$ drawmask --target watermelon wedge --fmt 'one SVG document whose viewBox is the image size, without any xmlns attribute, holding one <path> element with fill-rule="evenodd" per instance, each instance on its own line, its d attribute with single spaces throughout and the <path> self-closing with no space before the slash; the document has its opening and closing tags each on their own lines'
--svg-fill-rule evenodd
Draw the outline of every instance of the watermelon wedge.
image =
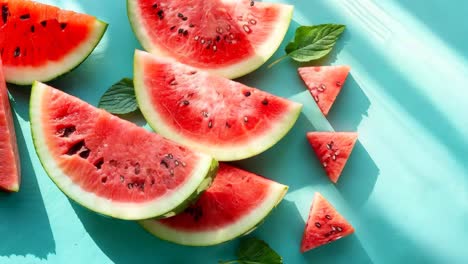
<svg viewBox="0 0 468 264">
<path fill-rule="evenodd" d="M 308 89 L 324 115 L 326 116 L 331 108 L 336 98 L 340 92 L 344 84 L 350 70 L 350 66 L 319 66 L 315 67 L 302 67 L 298 69 L 298 73 L 305 83 Z"/>
<path fill-rule="evenodd" d="M 92 106 L 79 99 L 44 84 L 35 82 L 32 89 L 30 109 L 31 128 L 36 151 L 46 172 L 59 188 L 69 197 L 85 207 L 102 214 L 122 219 L 134 220 L 173 215 L 182 210 L 204 190 L 209 186 L 217 168 L 217 162 L 209 156 L 186 148 L 124 120 Z"/>
<path fill-rule="evenodd" d="M 242 76 L 255 70 L 271 57 L 278 48 L 286 33 L 292 17 L 293 6 L 275 3 L 255 2 L 248 0 L 196 0 L 188 2 L 181 0 L 127 0 L 128 16 L 134 31 L 142 46 L 149 52 L 161 57 L 170 57 L 189 65 L 230 79 Z"/>
<path fill-rule="evenodd" d="M 205 246 L 218 244 L 248 233 L 257 227 L 262 221 L 282 199 L 287 191 L 288 187 L 249 172 L 221 163 L 216 177 L 211 187 L 204 192 L 198 201 L 176 216 L 160 220 L 153 219 L 140 221 L 141 225 L 150 232 L 161 239 L 184 245 L 197 246 Z"/>
<path fill-rule="evenodd" d="M 352 151 L 359 134 L 353 132 L 307 132 L 307 138 L 328 176 L 333 183 L 337 182 L 346 163 Z"/>
<path fill-rule="evenodd" d="M 134 76 L 134 82 L 136 95 L 141 111 L 153 129 L 162 135 L 175 141 L 207 153 L 221 161 L 238 160 L 253 156 L 269 148 L 281 139 L 293 126 L 299 115 L 302 105 L 241 84 L 191 67 L 166 58 L 160 58 L 142 51 L 136 51 L 135 55 Z"/>
<path fill-rule="evenodd" d="M 305 252 L 334 241 L 354 233 L 354 229 L 350 223 L 319 193 L 315 193 L 313 202 L 305 228 L 301 246 L 301 252 Z"/>
<path fill-rule="evenodd" d="M 12 192 L 16 192 L 19 190 L 20 180 L 20 164 L 16 139 L 14 123 L 13 124 L 12 114 L 9 102 L 9 98 L 2 69 L 1 60 L 0 63 L 0 189 Z"/>
<path fill-rule="evenodd" d="M 21 85 L 30 85 L 34 80 L 48 81 L 72 70 L 88 57 L 99 42 L 107 28 L 107 24 L 91 16 L 61 9 L 56 7 L 27 0 L 0 0 L 0 5 L 2 16 L 0 23 L 0 51 L 3 62 L 6 81 Z"/>
</svg>

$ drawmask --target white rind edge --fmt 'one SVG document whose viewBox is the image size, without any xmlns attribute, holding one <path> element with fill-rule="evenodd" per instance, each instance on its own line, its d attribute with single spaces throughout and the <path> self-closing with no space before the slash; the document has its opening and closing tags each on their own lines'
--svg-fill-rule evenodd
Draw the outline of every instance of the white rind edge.
<svg viewBox="0 0 468 264">
<path fill-rule="evenodd" d="M 279 18 L 273 34 L 270 37 L 264 44 L 256 49 L 255 55 L 250 58 L 228 66 L 211 69 L 202 68 L 202 69 L 214 74 L 222 76 L 226 78 L 233 79 L 243 76 L 255 70 L 264 64 L 275 52 L 279 47 L 286 34 L 292 18 L 294 7 L 290 5 L 274 3 L 268 3 L 262 2 L 262 5 L 273 5 L 277 6 L 281 5 Z M 173 57 L 173 55 L 151 42 L 151 41 L 147 36 L 149 35 L 141 19 L 142 16 L 138 13 L 138 9 L 137 0 L 127 0 L 127 11 L 130 23 L 137 38 L 140 42 L 143 48 L 149 52 L 159 57 Z"/>
<path fill-rule="evenodd" d="M 59 61 L 50 61 L 45 65 L 40 67 L 26 66 L 15 66 L 3 65 L 4 74 L 7 82 L 22 85 L 29 85 L 36 81 L 40 81 L 44 82 L 49 81 L 72 70 L 76 67 L 88 57 L 99 43 L 107 28 L 108 24 L 100 20 L 96 19 L 93 30 L 87 40 L 83 41 L 82 44 Z"/>
<path fill-rule="evenodd" d="M 67 175 L 62 171 L 52 155 L 51 155 L 46 143 L 42 123 L 42 114 L 43 104 L 49 103 L 43 100 L 43 94 L 52 88 L 42 83 L 34 82 L 31 93 L 30 110 L 31 130 L 36 151 L 45 170 L 54 183 L 69 197 L 78 203 L 91 210 L 102 214 L 125 220 L 138 220 L 151 218 L 163 215 L 173 210 L 198 191 L 199 186 L 205 184 L 205 180 L 213 161 L 212 157 L 204 154 L 200 153 L 200 160 L 185 184 L 177 189 L 171 191 L 171 193 L 148 202 L 140 203 L 118 202 L 105 198 L 100 197 L 90 192 L 84 190 L 79 186 L 73 183 Z"/>
<path fill-rule="evenodd" d="M 157 220 L 147 220 L 139 221 L 139 224 L 149 232 L 160 238 L 175 243 L 190 246 L 208 246 L 222 243 L 233 239 L 250 232 L 257 227 L 282 200 L 288 190 L 288 186 L 273 182 L 270 187 L 267 197 L 255 208 L 248 214 L 239 219 L 234 223 L 230 225 L 216 229 L 207 231 L 186 231 L 172 228 L 166 225 L 162 224 Z"/>
<path fill-rule="evenodd" d="M 148 91 L 149 88 L 144 85 L 144 61 L 147 59 L 152 59 L 153 55 L 142 51 L 136 50 L 135 54 L 134 71 L 134 84 L 136 96 L 140 109 L 145 118 L 153 129 L 158 133 L 180 144 L 189 146 L 193 148 L 206 153 L 212 156 L 219 161 L 232 161 L 244 159 L 254 156 L 270 148 L 278 142 L 286 135 L 293 126 L 298 118 L 302 108 L 302 104 L 291 101 L 291 105 L 289 111 L 271 127 L 269 131 L 258 137 L 254 137 L 247 143 L 241 145 L 237 144 L 230 146 L 210 146 L 209 148 L 202 142 L 190 139 L 186 137 L 182 134 L 175 130 L 170 126 L 165 125 L 165 121 L 159 114 L 151 102 L 151 97 Z"/>
</svg>

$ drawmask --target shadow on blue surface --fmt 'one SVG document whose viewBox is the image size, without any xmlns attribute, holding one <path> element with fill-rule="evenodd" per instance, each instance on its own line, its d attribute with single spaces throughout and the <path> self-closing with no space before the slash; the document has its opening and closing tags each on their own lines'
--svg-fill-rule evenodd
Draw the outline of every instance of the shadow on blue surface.
<svg viewBox="0 0 468 264">
<path fill-rule="evenodd" d="M 213 263 L 213 259 L 221 260 L 229 257 L 234 258 L 234 252 L 230 252 L 232 247 L 231 242 L 211 247 L 189 247 L 173 244 L 154 237 L 139 226 L 136 222 L 119 220 L 105 217 L 97 214 L 81 206 L 70 200 L 72 207 L 81 221 L 87 232 L 102 251 L 112 262 L 117 264 L 138 263 L 169 263 L 174 264 L 197 263 Z"/>
<path fill-rule="evenodd" d="M 14 116 L 14 122 L 16 130 L 17 141 L 21 159 L 22 179 L 19 192 L 10 194 L 0 193 L 0 216 L 0 233 L 3 241 L 0 246 L 0 256 L 21 255 L 21 256 L 32 255 L 41 259 L 47 259 L 49 254 L 55 254 L 56 247 L 49 220 L 35 174 L 33 166 L 28 154 L 27 145 L 32 146 L 31 142 L 25 142 L 31 140 L 30 138 L 26 139 L 21 129 L 16 116 Z M 22 90 L 11 90 L 14 99 L 22 102 L 29 98 L 29 88 Z M 28 114 L 26 108 L 17 106 L 17 102 L 11 101 L 12 106 L 18 115 L 29 121 Z M 34 219 L 30 218 L 34 215 Z M 17 230 L 18 232 L 12 231 Z"/>
<path fill-rule="evenodd" d="M 368 199 L 372 192 L 378 177 L 380 171 L 375 163 L 359 140 L 356 143 L 351 155 L 336 186 L 344 198 L 352 207 L 357 208 L 363 205 Z"/>
</svg>

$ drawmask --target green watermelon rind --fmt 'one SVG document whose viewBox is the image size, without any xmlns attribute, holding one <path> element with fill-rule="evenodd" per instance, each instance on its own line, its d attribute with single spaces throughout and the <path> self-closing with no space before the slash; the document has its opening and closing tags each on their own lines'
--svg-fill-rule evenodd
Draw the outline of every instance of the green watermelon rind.
<svg viewBox="0 0 468 264">
<path fill-rule="evenodd" d="M 198 150 L 206 153 L 212 156 L 219 161 L 234 161 L 249 158 L 265 151 L 270 148 L 282 139 L 292 128 L 300 115 L 302 108 L 302 104 L 291 101 L 290 108 L 284 114 L 281 119 L 275 120 L 276 123 L 266 132 L 259 136 L 252 135 L 249 141 L 244 144 L 237 144 L 230 146 L 217 146 L 214 144 L 210 146 L 205 142 L 200 142 L 186 137 L 166 124 L 165 120 L 157 111 L 152 104 L 150 96 L 147 89 L 144 84 L 143 68 L 144 62 L 147 56 L 151 57 L 155 56 L 142 51 L 136 50 L 134 62 L 134 85 L 137 102 L 141 111 L 151 128 L 161 135 L 181 144 L 186 145 Z M 158 58 L 158 60 L 167 60 L 163 58 Z"/>
<path fill-rule="evenodd" d="M 44 169 L 49 177 L 65 195 L 77 203 L 90 210 L 103 215 L 125 220 L 140 220 L 158 217 L 167 217 L 183 210 L 193 201 L 197 199 L 205 189 L 209 187 L 216 174 L 218 166 L 218 161 L 207 155 L 201 154 L 199 163 L 195 167 L 188 183 L 174 191 L 171 196 L 171 200 L 166 199 L 166 201 L 159 198 L 155 201 L 144 202 L 146 204 L 115 202 L 99 197 L 90 192 L 82 190 L 78 185 L 74 185 L 69 178 L 62 172 L 52 156 L 49 152 L 42 129 L 41 122 L 42 94 L 45 90 L 45 84 L 38 82 L 34 82 L 32 87 L 29 113 L 30 111 L 31 132 L 35 150 Z M 155 210 L 155 204 L 164 204 L 166 208 L 162 208 Z"/>
<path fill-rule="evenodd" d="M 202 68 L 205 70 L 217 75 L 232 79 L 238 78 L 254 71 L 260 67 L 273 56 L 285 37 L 292 19 L 294 7 L 290 5 L 274 3 L 268 3 L 264 2 L 261 4 L 268 5 L 277 6 L 281 11 L 280 17 L 274 27 L 274 32 L 268 40 L 261 46 L 257 48 L 256 52 L 252 56 L 230 66 L 224 67 Z M 137 11 L 138 8 L 136 0 L 127 0 L 127 13 L 131 26 L 132 30 L 144 49 L 153 54 L 160 57 L 173 57 L 173 55 L 166 52 L 163 49 L 152 43 Z"/>
<path fill-rule="evenodd" d="M 275 182 L 270 185 L 269 195 L 264 199 L 263 203 L 259 203 L 257 207 L 251 210 L 250 213 L 233 223 L 223 227 L 209 231 L 199 231 L 201 232 L 178 230 L 164 225 L 153 219 L 143 220 L 138 222 L 143 228 L 155 236 L 163 240 L 182 245 L 189 246 L 211 246 L 223 243 L 232 240 L 241 236 L 249 234 L 254 231 L 257 227 L 263 223 L 273 210 L 282 201 L 289 187 Z"/>
<path fill-rule="evenodd" d="M 49 62 L 46 66 L 36 67 L 27 66 L 27 68 L 4 65 L 3 69 L 5 74 L 6 80 L 9 83 L 23 86 L 30 85 L 35 81 L 48 82 L 63 76 L 77 68 L 90 56 L 101 41 L 108 27 L 108 23 L 105 22 L 96 18 L 92 33 L 78 48 L 68 54 L 61 60 L 57 62 Z M 47 69 L 48 66 L 51 69 Z"/>
</svg>

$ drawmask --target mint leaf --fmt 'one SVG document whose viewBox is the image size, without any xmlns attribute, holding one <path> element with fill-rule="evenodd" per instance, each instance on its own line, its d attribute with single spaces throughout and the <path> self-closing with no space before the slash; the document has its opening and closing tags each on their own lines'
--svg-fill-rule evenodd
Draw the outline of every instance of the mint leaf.
<svg viewBox="0 0 468 264">
<path fill-rule="evenodd" d="M 243 264 L 282 264 L 283 262 L 282 257 L 277 254 L 274 250 L 270 248 L 268 244 L 263 241 L 256 238 L 248 238 L 242 240 L 236 255 L 239 259 L 225 262 L 218 262 L 221 264 L 230 264 L 234 263 Z"/>
<path fill-rule="evenodd" d="M 126 114 L 134 111 L 138 109 L 138 105 L 136 99 L 135 93 L 134 91 L 133 80 L 129 78 L 124 78 L 113 85 L 104 93 L 99 102 L 98 107 L 104 109 L 109 112 L 115 114 Z"/>
<path fill-rule="evenodd" d="M 320 59 L 329 54 L 335 45 L 338 39 L 345 29 L 345 25 L 337 24 L 319 24 L 321 25 L 305 26 L 301 26 L 296 29 L 294 40 L 287 45 L 285 49 L 286 55 L 273 62 L 269 67 L 274 65 L 288 56 L 299 62 L 306 62 Z"/>
</svg>

